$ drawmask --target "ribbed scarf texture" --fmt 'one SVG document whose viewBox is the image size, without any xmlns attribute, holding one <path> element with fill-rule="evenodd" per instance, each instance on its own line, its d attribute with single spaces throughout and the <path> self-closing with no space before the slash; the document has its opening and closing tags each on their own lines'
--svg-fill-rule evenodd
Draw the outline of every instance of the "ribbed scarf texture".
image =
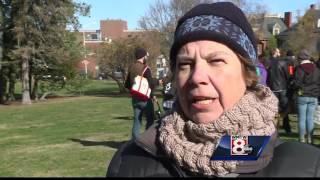
<svg viewBox="0 0 320 180">
<path fill-rule="evenodd" d="M 233 108 L 225 112 L 216 120 L 209 124 L 197 124 L 190 120 L 183 119 L 183 116 L 177 111 L 165 117 L 162 122 L 159 128 L 159 141 L 166 153 L 177 162 L 179 166 L 192 172 L 201 174 L 207 176 L 222 176 L 236 171 L 240 161 L 214 161 L 210 159 L 217 147 L 222 136 L 227 135 L 242 135 L 246 136 L 250 135 L 263 136 L 270 136 L 277 132 L 273 121 L 278 110 L 278 101 L 277 99 L 269 88 L 261 85 L 257 86 L 262 89 L 265 95 L 265 98 L 261 100 L 252 92 L 246 92 L 239 102 L 235 104 Z"/>
</svg>

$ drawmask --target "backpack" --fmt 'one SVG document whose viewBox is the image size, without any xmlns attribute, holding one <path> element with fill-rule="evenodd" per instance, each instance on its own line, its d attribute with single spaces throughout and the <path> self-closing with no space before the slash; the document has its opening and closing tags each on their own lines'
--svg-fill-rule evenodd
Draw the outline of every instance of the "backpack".
<svg viewBox="0 0 320 180">
<path fill-rule="evenodd" d="M 151 89 L 150 89 L 148 81 L 143 75 L 147 69 L 148 67 L 146 66 L 143 70 L 141 74 L 142 75 L 137 75 L 134 79 L 133 85 L 132 86 L 130 90 L 131 95 L 136 98 L 141 100 L 146 101 L 150 98 Z"/>
</svg>

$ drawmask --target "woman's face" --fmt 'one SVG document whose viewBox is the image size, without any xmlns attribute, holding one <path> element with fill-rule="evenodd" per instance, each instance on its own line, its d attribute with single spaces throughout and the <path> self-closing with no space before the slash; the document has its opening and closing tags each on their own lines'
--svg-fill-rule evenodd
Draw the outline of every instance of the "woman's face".
<svg viewBox="0 0 320 180">
<path fill-rule="evenodd" d="M 233 107 L 245 93 L 246 86 L 241 63 L 237 55 L 229 48 L 225 45 L 214 41 L 201 40 L 185 44 L 178 52 L 176 62 L 175 76 L 177 84 L 177 90 L 179 102 L 185 115 L 196 123 L 211 123 L 220 117 L 223 112 Z"/>
</svg>

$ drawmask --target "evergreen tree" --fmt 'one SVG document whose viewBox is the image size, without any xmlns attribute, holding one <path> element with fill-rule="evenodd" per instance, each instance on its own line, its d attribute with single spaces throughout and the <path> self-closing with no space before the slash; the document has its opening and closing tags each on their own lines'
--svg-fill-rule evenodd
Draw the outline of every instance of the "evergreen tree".
<svg viewBox="0 0 320 180">
<path fill-rule="evenodd" d="M 288 41 L 283 45 L 288 47 L 296 52 L 300 51 L 302 49 L 307 49 L 315 54 L 317 54 L 317 43 L 320 41 L 319 34 L 317 31 L 317 27 L 316 10 L 310 9 L 305 13 L 305 15 L 301 17 L 300 16 L 298 23 L 294 28 L 289 34 L 289 36 Z"/>
<path fill-rule="evenodd" d="M 35 86 L 35 82 L 42 76 L 55 69 L 60 69 L 56 67 L 66 61 L 69 61 L 69 49 L 65 47 L 65 41 L 68 37 L 67 27 L 71 26 L 76 30 L 79 26 L 76 14 L 85 15 L 89 12 L 89 7 L 84 4 L 76 3 L 71 0 L 61 0 L 57 1 L 51 0 L 11 0 L 11 14 L 12 27 L 11 29 L 14 34 L 14 40 L 15 46 L 8 51 L 10 58 L 21 61 L 22 98 L 22 104 L 31 104 L 31 100 L 30 95 Z"/>
</svg>

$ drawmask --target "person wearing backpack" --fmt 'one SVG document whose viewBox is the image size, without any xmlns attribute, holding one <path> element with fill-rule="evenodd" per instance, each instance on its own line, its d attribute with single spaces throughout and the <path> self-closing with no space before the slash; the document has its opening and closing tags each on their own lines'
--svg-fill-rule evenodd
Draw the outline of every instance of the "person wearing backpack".
<svg viewBox="0 0 320 180">
<path fill-rule="evenodd" d="M 128 72 L 125 83 L 125 87 L 131 91 L 132 97 L 132 105 L 134 114 L 132 130 L 132 139 L 135 139 L 139 137 L 141 124 L 142 120 L 142 116 L 145 111 L 146 114 L 146 125 L 145 129 L 147 129 L 153 124 L 154 120 L 154 108 L 152 100 L 153 95 L 152 92 L 156 84 L 152 77 L 151 70 L 146 64 L 147 58 L 148 58 L 148 54 L 146 50 L 142 48 L 137 48 L 135 51 L 135 57 L 136 61 L 129 67 Z M 135 78 L 140 75 L 147 79 L 149 87 L 151 91 L 148 98 L 144 98 L 132 93 L 131 89 L 135 81 Z"/>
</svg>

